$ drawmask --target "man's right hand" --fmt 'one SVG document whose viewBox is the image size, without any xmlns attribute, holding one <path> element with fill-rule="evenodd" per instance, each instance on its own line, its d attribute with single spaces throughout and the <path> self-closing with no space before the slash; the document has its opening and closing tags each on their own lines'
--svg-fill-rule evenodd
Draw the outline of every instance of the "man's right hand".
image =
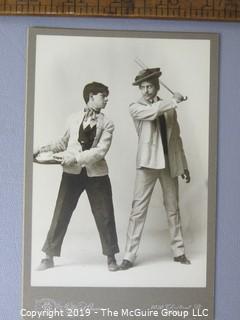
<svg viewBox="0 0 240 320">
<path fill-rule="evenodd" d="M 41 153 L 45 153 L 50 151 L 46 149 L 45 151 L 44 147 L 35 147 L 33 151 L 33 157 L 34 159 Z"/>
<path fill-rule="evenodd" d="M 40 152 L 40 148 L 36 147 L 38 148 L 34 148 L 33 153 L 33 158 L 35 159 L 38 155 Z"/>
<path fill-rule="evenodd" d="M 174 92 L 173 96 L 173 100 L 174 98 L 178 104 L 179 103 L 185 100 L 184 96 L 182 95 L 178 92 Z"/>
</svg>

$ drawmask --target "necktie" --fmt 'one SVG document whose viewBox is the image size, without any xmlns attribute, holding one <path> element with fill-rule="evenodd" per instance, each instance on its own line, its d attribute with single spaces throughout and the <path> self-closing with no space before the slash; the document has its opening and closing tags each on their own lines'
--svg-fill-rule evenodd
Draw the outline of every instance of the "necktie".
<svg viewBox="0 0 240 320">
<path fill-rule="evenodd" d="M 83 127 L 84 131 L 89 125 L 91 129 L 92 128 L 96 125 L 97 121 L 98 115 L 100 112 L 101 111 L 97 111 L 92 108 L 88 106 L 84 109 Z"/>
</svg>

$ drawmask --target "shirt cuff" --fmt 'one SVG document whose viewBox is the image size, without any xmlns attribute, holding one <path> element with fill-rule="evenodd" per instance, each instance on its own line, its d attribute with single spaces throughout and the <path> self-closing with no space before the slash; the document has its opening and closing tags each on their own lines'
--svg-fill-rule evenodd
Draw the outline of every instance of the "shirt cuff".
<svg viewBox="0 0 240 320">
<path fill-rule="evenodd" d="M 76 163 L 81 164 L 82 164 L 82 159 L 81 161 L 82 155 L 81 157 L 81 152 L 79 152 L 75 153 L 75 155 Z"/>
<path fill-rule="evenodd" d="M 177 108 L 178 107 L 178 103 L 175 98 L 172 98 L 171 100 L 174 107 Z"/>
</svg>

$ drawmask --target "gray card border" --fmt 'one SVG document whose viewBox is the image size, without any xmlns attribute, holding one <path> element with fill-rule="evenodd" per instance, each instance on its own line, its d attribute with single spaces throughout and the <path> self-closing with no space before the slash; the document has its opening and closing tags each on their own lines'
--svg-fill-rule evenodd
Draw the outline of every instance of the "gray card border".
<svg viewBox="0 0 240 320">
<path fill-rule="evenodd" d="M 25 179 L 24 192 L 24 224 L 23 237 L 24 241 L 23 250 L 23 291 L 22 295 L 23 301 L 23 308 L 30 310 L 36 309 L 36 301 L 47 299 L 59 305 L 64 305 L 68 303 L 77 304 L 81 302 L 94 308 L 105 308 L 109 307 L 113 310 L 120 310 L 123 308 L 128 308 L 132 310 L 137 308 L 144 309 L 150 308 L 154 305 L 160 308 L 166 305 L 171 305 L 177 308 L 193 306 L 208 309 L 208 315 L 204 319 L 214 320 L 214 290 L 215 268 L 215 236 L 216 222 L 217 172 L 218 118 L 218 80 L 219 58 L 219 35 L 215 33 L 158 32 L 136 31 L 120 31 L 50 28 L 34 27 L 29 29 L 27 67 L 26 105 L 25 120 L 25 170 L 24 175 Z M 32 236 L 31 231 L 32 220 L 31 216 L 32 202 L 32 165 L 34 100 L 36 41 L 37 35 L 81 36 L 94 37 L 155 38 L 178 39 L 205 39 L 210 40 L 211 49 L 210 56 L 210 73 L 209 148 L 209 178 L 208 201 L 208 213 L 207 284 L 206 288 L 122 288 L 64 287 L 31 287 L 30 277 L 31 275 L 31 240 Z M 174 319 L 182 319 L 182 317 L 175 316 Z M 106 319 L 99 316 L 96 319 Z M 121 320 L 125 317 L 117 317 Z M 95 319 L 94 316 L 88 319 Z M 151 319 L 151 317 L 146 317 L 146 319 Z"/>
</svg>

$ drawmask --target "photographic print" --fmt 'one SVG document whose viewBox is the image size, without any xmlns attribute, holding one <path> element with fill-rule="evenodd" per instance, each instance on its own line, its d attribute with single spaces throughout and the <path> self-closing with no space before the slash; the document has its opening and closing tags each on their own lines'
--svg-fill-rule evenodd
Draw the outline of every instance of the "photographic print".
<svg viewBox="0 0 240 320">
<path fill-rule="evenodd" d="M 215 241 L 217 123 L 218 51 L 218 38 L 217 34 L 106 31 L 39 28 L 31 28 L 29 32 L 27 78 L 24 237 L 24 256 L 23 303 L 34 310 L 47 301 L 56 308 L 70 303 L 78 308 L 69 307 L 70 312 L 76 309 L 86 312 L 82 316 L 100 319 L 110 317 L 127 318 L 131 317 L 148 319 L 169 317 L 193 319 L 203 316 L 207 319 L 212 319 L 213 301 Z"/>
</svg>

